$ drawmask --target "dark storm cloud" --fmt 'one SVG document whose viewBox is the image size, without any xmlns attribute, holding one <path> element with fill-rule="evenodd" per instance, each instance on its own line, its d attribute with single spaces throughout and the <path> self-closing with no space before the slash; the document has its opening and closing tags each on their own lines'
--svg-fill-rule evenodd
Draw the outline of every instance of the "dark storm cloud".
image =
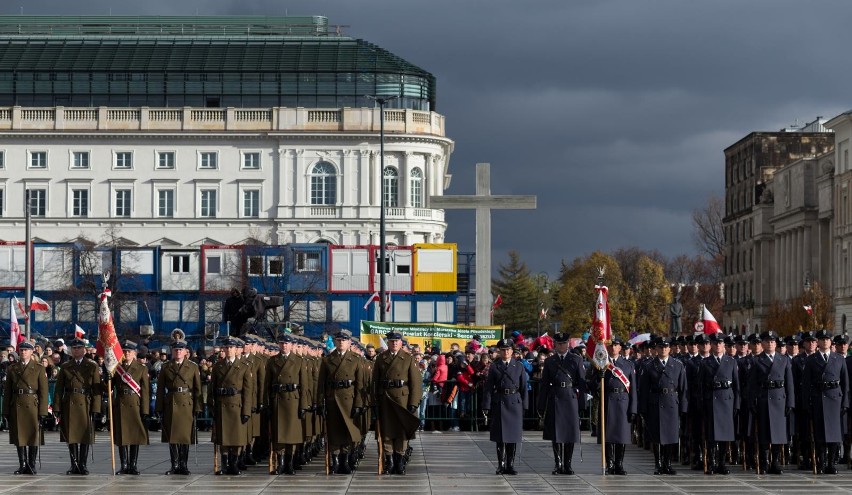
<svg viewBox="0 0 852 495">
<path fill-rule="evenodd" d="M 517 248 L 533 270 L 557 274 L 560 263 L 597 249 L 609 250 L 633 245 L 671 255 L 692 252 L 690 212 L 704 203 L 709 195 L 723 193 L 723 150 L 753 130 L 770 131 L 823 116 L 829 118 L 852 107 L 846 88 L 851 69 L 845 54 L 852 36 L 845 24 L 852 13 L 849 2 L 753 1 L 698 1 L 432 0 L 428 2 L 224 0 L 122 2 L 108 1 L 30 0 L 23 2 L 26 14 L 131 14 L 185 15 L 189 14 L 328 15 L 331 24 L 347 24 L 346 34 L 373 42 L 434 73 L 438 81 L 438 112 L 446 116 L 448 135 L 457 142 L 450 166 L 453 179 L 449 194 L 473 194 L 473 173 L 476 162 L 491 162 L 494 194 L 537 194 L 539 208 L 534 211 L 501 211 L 493 213 L 494 264 L 507 260 L 506 251 Z M 448 240 L 458 242 L 463 250 L 474 250 L 473 212 L 448 212 Z M 6 4 L 5 13 L 18 13 L 18 5 Z"/>
</svg>

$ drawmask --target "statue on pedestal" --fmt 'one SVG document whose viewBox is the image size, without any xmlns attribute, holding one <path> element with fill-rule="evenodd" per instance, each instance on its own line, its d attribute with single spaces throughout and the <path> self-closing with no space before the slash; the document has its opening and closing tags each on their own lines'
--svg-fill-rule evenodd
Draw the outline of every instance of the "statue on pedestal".
<svg viewBox="0 0 852 495">
<path fill-rule="evenodd" d="M 679 336 L 682 332 L 682 326 L 681 319 L 683 311 L 683 307 L 680 302 L 681 294 L 681 287 L 679 286 L 673 302 L 669 306 L 671 319 L 670 324 L 670 336 L 675 337 Z"/>
</svg>

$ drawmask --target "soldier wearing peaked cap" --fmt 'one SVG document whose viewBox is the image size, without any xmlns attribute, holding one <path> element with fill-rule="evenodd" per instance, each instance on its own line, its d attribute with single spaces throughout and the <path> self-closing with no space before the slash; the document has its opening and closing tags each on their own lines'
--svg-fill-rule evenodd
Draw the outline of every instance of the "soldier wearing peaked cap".
<svg viewBox="0 0 852 495">
<path fill-rule="evenodd" d="M 497 344 L 499 357 L 489 368 L 483 392 L 483 413 L 490 414 L 490 440 L 497 443 L 498 468 L 496 474 L 517 475 L 514 465 L 517 444 L 523 441 L 523 413 L 528 407 L 527 375 L 523 366 L 514 359 L 512 343 L 509 339 L 502 339 Z"/>
<path fill-rule="evenodd" d="M 188 465 L 189 445 L 197 441 L 194 418 L 202 409 L 202 401 L 200 371 L 198 366 L 188 358 L 187 342 L 181 339 L 174 339 L 171 344 L 172 359 L 164 364 L 159 374 L 156 401 L 156 412 L 162 416 L 161 441 L 169 444 L 169 448 L 171 467 L 165 474 L 189 475 Z"/>
<path fill-rule="evenodd" d="M 252 364 L 246 360 L 237 359 L 237 339 L 228 338 L 222 344 L 226 352 L 225 357 L 214 365 L 211 375 L 207 404 L 213 415 L 213 431 L 212 440 L 220 449 L 222 470 L 214 474 L 240 475 L 240 471 L 237 464 L 240 448 L 244 446 L 247 435 L 247 424 L 250 420 L 251 409 L 255 391 L 255 382 L 251 370 Z"/>
<path fill-rule="evenodd" d="M 384 455 L 383 464 L 384 473 L 405 475 L 406 469 L 406 453 L 409 441 L 413 439 L 419 426 L 419 419 L 416 413 L 420 401 L 422 388 L 422 377 L 413 358 L 409 353 L 402 351 L 402 334 L 392 331 L 384 335 L 388 346 L 387 351 L 377 356 L 372 372 L 373 401 L 376 405 Z"/>
<path fill-rule="evenodd" d="M 787 443 L 787 417 L 795 405 L 795 396 L 792 371 L 790 361 L 776 352 L 777 334 L 773 331 L 767 331 L 760 335 L 764 351 L 753 358 L 753 364 L 749 374 L 748 391 L 752 422 L 749 426 L 756 430 L 755 438 L 759 448 L 759 473 L 782 474 L 780 461 L 781 447 Z"/>
<path fill-rule="evenodd" d="M 269 396 L 271 436 L 271 441 L 277 457 L 277 468 L 269 474 L 295 475 L 294 457 L 297 448 L 304 440 L 302 421 L 310 406 L 310 396 L 306 387 L 310 382 L 308 362 L 293 351 L 294 339 L 286 334 L 279 336 L 280 353 L 268 361 L 265 376 L 265 389 Z"/>
<path fill-rule="evenodd" d="M 837 474 L 836 464 L 843 435 L 842 426 L 848 414 L 849 405 L 848 388 L 848 373 L 844 357 L 831 351 L 831 334 L 825 330 L 821 330 L 816 333 L 818 351 L 808 357 L 805 364 L 803 380 L 803 390 L 810 409 L 817 461 L 817 473 Z"/>
<path fill-rule="evenodd" d="M 606 458 L 607 474 L 626 475 L 623 464 L 624 455 L 627 443 L 631 442 L 631 425 L 636 419 L 638 408 L 638 397 L 636 373 L 632 363 L 620 355 L 622 342 L 620 338 L 614 337 L 607 348 L 613 368 L 607 368 L 603 373 L 605 405 L 604 412 L 606 416 L 605 424 Z M 599 384 L 589 383 L 589 388 L 596 393 L 600 392 Z"/>
<path fill-rule="evenodd" d="M 804 331 L 801 335 L 801 352 L 793 357 L 791 361 L 794 383 L 794 390 L 796 402 L 794 414 L 795 435 L 794 448 L 799 470 L 813 470 L 812 464 L 815 454 L 812 449 L 812 439 L 810 430 L 811 418 L 811 412 L 808 402 L 808 398 L 804 392 L 803 384 L 805 367 L 808 357 L 816 352 L 816 336 L 814 331 Z"/>
<path fill-rule="evenodd" d="M 735 441 L 735 413 L 740 407 L 740 389 L 738 368 L 735 359 L 725 353 L 725 337 L 719 333 L 710 335 L 711 353 L 709 357 L 701 361 L 698 379 L 696 385 L 699 389 L 698 399 L 704 413 L 702 418 L 703 438 L 704 443 L 702 447 L 707 449 L 708 474 L 731 474 L 726 465 L 727 443 Z"/>
<path fill-rule="evenodd" d="M 118 447 L 121 469 L 115 474 L 125 474 L 138 475 L 137 463 L 139 450 L 139 445 L 147 445 L 149 440 L 145 421 L 150 414 L 150 380 L 147 368 L 136 360 L 137 344 L 131 341 L 126 341 L 122 344 L 123 356 L 121 367 L 124 373 L 117 371 L 112 378 L 112 388 L 114 395 L 112 412 L 113 418 L 113 440 Z"/>
<path fill-rule="evenodd" d="M 3 392 L 3 415 L 9 425 L 9 441 L 16 446 L 20 468 L 13 473 L 36 475 L 35 464 L 39 447 L 44 443 L 43 434 L 40 424 L 48 415 L 48 383 L 44 367 L 33 358 L 34 346 L 28 342 L 21 342 L 18 346 L 20 360 L 13 363 L 8 367 Z"/>
</svg>

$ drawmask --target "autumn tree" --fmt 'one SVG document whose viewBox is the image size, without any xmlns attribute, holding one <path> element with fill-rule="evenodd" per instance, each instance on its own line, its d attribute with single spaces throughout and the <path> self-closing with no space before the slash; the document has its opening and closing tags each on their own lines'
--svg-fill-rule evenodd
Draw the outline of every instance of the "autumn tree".
<svg viewBox="0 0 852 495">
<path fill-rule="evenodd" d="M 636 301 L 636 312 L 634 322 L 635 329 L 639 332 L 647 332 L 661 334 L 666 333 L 668 327 L 667 322 L 668 305 L 671 300 L 671 290 L 665 277 L 663 265 L 643 255 L 636 263 L 636 279 L 633 287 Z"/>
<path fill-rule="evenodd" d="M 494 323 L 498 325 L 504 324 L 508 330 L 532 331 L 536 328 L 538 321 L 539 289 L 530 274 L 526 264 L 521 261 L 519 253 L 513 250 L 508 253 L 510 258 L 508 264 L 499 266 L 498 275 L 492 282 L 492 293 L 501 296 L 503 303 L 494 311 Z"/>
</svg>

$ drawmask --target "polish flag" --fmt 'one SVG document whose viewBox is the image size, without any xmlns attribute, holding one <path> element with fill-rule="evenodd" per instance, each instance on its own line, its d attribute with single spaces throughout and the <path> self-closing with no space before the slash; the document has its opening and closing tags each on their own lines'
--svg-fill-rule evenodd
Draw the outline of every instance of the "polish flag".
<svg viewBox="0 0 852 495">
<path fill-rule="evenodd" d="M 492 305 L 492 309 L 496 309 L 501 305 L 503 304 L 503 300 L 501 295 L 498 294 L 498 295 Z"/>
<path fill-rule="evenodd" d="M 803 307 L 805 311 L 806 311 L 808 315 L 812 315 L 813 313 L 813 309 L 811 305 L 806 305 L 804 306 Z"/>
<path fill-rule="evenodd" d="M 713 315 L 709 311 L 705 305 L 703 309 L 703 314 L 702 318 L 704 327 L 703 330 L 704 334 L 708 335 L 718 333 L 722 331 L 717 321 Z"/>
<path fill-rule="evenodd" d="M 75 338 L 79 339 L 83 339 L 85 336 L 85 332 L 80 326 L 75 324 Z"/>
<path fill-rule="evenodd" d="M 380 301 L 380 297 L 378 292 L 374 292 L 368 299 L 364 306 L 364 310 L 367 310 L 372 303 L 374 302 L 378 302 Z"/>
<path fill-rule="evenodd" d="M 39 297 L 33 296 L 32 299 L 31 305 L 30 307 L 31 311 L 37 311 L 48 312 L 50 311 L 50 307 L 48 303 Z"/>
<path fill-rule="evenodd" d="M 391 309 L 391 294 L 389 290 L 386 294 L 385 303 L 385 309 L 386 313 L 390 313 Z"/>
<path fill-rule="evenodd" d="M 19 310 L 22 315 L 22 317 L 25 321 L 28 320 L 29 316 L 29 312 L 25 309 L 23 304 L 16 298 L 18 297 L 14 297 L 15 304 Z"/>
<path fill-rule="evenodd" d="M 546 319 L 547 317 L 547 315 L 548 309 L 542 308 L 541 307 L 539 315 L 539 319 Z"/>
<path fill-rule="evenodd" d="M 23 336 L 21 334 L 20 327 L 18 323 L 14 306 L 10 306 L 10 344 L 15 346 L 17 349 L 17 344 L 23 340 Z"/>
</svg>

